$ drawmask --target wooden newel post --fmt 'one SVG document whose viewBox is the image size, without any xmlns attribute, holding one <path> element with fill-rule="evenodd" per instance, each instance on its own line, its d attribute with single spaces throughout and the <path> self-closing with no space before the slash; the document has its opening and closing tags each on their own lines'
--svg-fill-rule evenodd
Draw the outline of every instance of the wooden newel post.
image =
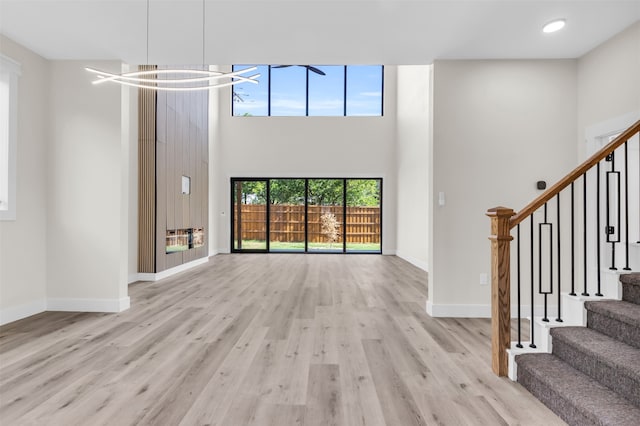
<svg viewBox="0 0 640 426">
<path fill-rule="evenodd" d="M 506 351 L 510 345 L 510 242 L 514 239 L 511 235 L 510 219 L 515 213 L 511 208 L 497 207 L 488 210 L 487 214 L 491 219 L 491 234 L 489 238 L 491 242 L 491 275 L 492 335 L 492 370 L 499 376 L 508 376 L 508 357 Z"/>
</svg>

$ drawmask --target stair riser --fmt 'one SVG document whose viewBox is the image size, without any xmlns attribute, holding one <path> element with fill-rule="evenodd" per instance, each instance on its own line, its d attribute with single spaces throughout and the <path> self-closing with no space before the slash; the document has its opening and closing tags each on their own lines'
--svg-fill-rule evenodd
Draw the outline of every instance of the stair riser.
<svg viewBox="0 0 640 426">
<path fill-rule="evenodd" d="M 517 381 L 546 406 L 550 409 L 557 415 L 570 425 L 581 426 L 596 426 L 600 423 L 595 422 L 591 418 L 587 417 L 561 395 L 549 388 L 545 383 L 540 380 L 525 367 L 519 367 L 517 374 L 518 374 Z"/>
<path fill-rule="evenodd" d="M 585 354 L 578 349 L 558 338 L 554 338 L 553 353 L 574 368 L 586 374 L 611 389 L 640 408 L 640 376 L 633 376 L 628 372 L 624 372 L 620 371 L 614 367 L 603 362 L 598 358 L 589 354 Z"/>
<path fill-rule="evenodd" d="M 588 311 L 587 326 L 592 329 L 618 340 L 622 342 L 640 349 L 640 329 L 632 325 L 621 322 L 601 314 L 593 311 Z"/>
<path fill-rule="evenodd" d="M 623 291 L 623 295 L 622 299 L 631 303 L 640 304 L 640 285 L 635 284 L 626 284 L 622 283 Z"/>
</svg>

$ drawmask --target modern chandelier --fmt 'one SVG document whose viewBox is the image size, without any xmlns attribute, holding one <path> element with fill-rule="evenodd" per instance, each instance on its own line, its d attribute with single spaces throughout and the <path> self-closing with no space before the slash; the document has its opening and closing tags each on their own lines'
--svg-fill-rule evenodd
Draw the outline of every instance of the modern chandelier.
<svg viewBox="0 0 640 426">
<path fill-rule="evenodd" d="M 247 82 L 257 84 L 260 73 L 248 76 L 242 75 L 255 71 L 257 66 L 231 72 L 226 72 L 181 68 L 183 69 L 150 69 L 118 74 L 86 67 L 87 71 L 95 74 L 97 78 L 92 84 L 101 84 L 107 82 L 117 83 L 122 85 L 159 91 L 177 91 L 185 92 L 216 89 Z M 205 64 L 205 0 L 202 0 L 202 58 L 203 68 L 207 68 Z M 149 63 L 149 0 L 146 1 L 146 62 Z"/>
</svg>

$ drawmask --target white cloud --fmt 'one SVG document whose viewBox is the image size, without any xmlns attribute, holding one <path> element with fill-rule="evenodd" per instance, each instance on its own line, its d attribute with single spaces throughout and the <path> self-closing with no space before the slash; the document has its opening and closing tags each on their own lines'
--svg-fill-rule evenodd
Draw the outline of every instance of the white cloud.
<svg viewBox="0 0 640 426">
<path fill-rule="evenodd" d="M 275 100 L 272 100 L 271 105 L 272 110 L 275 109 L 305 110 L 306 106 L 304 102 L 294 100 L 284 99 L 279 99 Z"/>
<path fill-rule="evenodd" d="M 342 99 L 327 99 L 320 101 L 310 101 L 310 106 L 309 104 L 310 109 L 317 110 L 327 110 L 338 109 L 343 108 L 343 103 Z"/>
<path fill-rule="evenodd" d="M 242 102 L 234 102 L 234 109 L 236 112 L 242 110 L 253 110 L 264 109 L 266 112 L 267 104 L 265 101 L 246 101 Z"/>
</svg>

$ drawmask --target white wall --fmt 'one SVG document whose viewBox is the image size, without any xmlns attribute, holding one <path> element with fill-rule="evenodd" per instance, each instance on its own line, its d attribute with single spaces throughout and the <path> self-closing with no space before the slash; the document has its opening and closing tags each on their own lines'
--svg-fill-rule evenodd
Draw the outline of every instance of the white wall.
<svg viewBox="0 0 640 426">
<path fill-rule="evenodd" d="M 640 119 L 640 21 L 586 54 L 578 60 L 578 150 L 580 161 L 600 148 L 600 137 L 620 132 Z M 595 234 L 589 233 L 588 255 L 595 270 L 597 263 Z M 629 265 L 635 271 L 640 261 L 640 247 L 631 246 Z M 630 194 L 637 194 L 638 180 L 632 177 L 638 172 L 633 172 L 637 167 L 631 159 L 629 166 L 630 174 Z M 610 245 L 602 241 L 601 265 L 609 266 L 611 262 Z M 630 158 L 638 158 L 638 142 L 633 142 L 628 146 Z M 630 234 L 632 238 L 638 234 L 638 220 L 630 220 Z M 630 217 L 637 217 L 634 207 L 638 203 L 630 202 Z M 617 255 L 618 267 L 625 266 L 624 256 Z M 591 200 L 595 200 L 595 189 L 588 195 Z"/>
<path fill-rule="evenodd" d="M 0 34 L 0 52 L 21 64 L 21 75 L 19 79 L 18 98 L 17 185 L 17 220 L 0 222 L 0 325 L 44 310 L 46 306 L 46 221 L 47 205 L 46 201 L 47 185 L 46 175 L 47 165 L 47 109 L 46 100 L 49 68 L 46 60 Z"/>
<path fill-rule="evenodd" d="M 138 277 L 138 108 L 138 89 L 123 88 L 121 92 L 122 96 L 122 134 L 123 148 L 129 148 L 123 155 L 128 157 L 128 161 L 129 167 L 126 176 L 122 175 L 122 182 L 125 186 L 122 190 L 128 193 L 128 208 L 127 215 L 128 227 L 126 230 L 127 235 L 122 236 L 122 241 L 128 241 L 126 249 L 128 253 L 128 261 L 127 274 L 129 283 L 137 281 Z M 133 71 L 138 66 L 132 65 L 123 65 L 123 72 Z"/>
<path fill-rule="evenodd" d="M 606 127 L 606 122 L 625 116 L 634 121 L 640 119 L 640 21 L 611 39 L 589 52 L 578 60 L 578 104 L 578 152 L 581 159 L 586 157 L 587 129 L 592 126 Z"/>
<path fill-rule="evenodd" d="M 431 135 L 429 102 L 431 66 L 399 66 L 397 70 L 397 236 L 397 255 L 423 269 L 428 271 L 428 247 L 429 201 L 431 197 L 429 190 L 429 170 L 430 160 L 428 152 Z"/>
<path fill-rule="evenodd" d="M 396 249 L 396 191 L 395 148 L 396 68 L 388 65 L 385 69 L 384 117 L 231 117 L 230 89 L 221 90 L 219 94 L 217 130 L 213 130 L 211 188 L 213 192 L 212 215 L 213 243 L 215 252 L 230 252 L 230 177 L 383 177 L 383 254 L 394 254 Z"/>
<path fill-rule="evenodd" d="M 497 206 L 511 207 L 517 211 L 536 196 L 535 182 L 542 179 L 551 184 L 578 164 L 574 142 L 576 138 L 576 60 L 456 61 L 436 61 L 434 65 L 433 168 L 433 194 L 430 201 L 433 207 L 433 248 L 430 253 L 429 312 L 436 316 L 488 316 L 490 312 L 490 285 L 479 286 L 479 273 L 490 273 L 489 219 L 485 215 L 487 209 Z M 446 194 L 446 206 L 438 207 L 435 195 L 442 190 Z"/>
<path fill-rule="evenodd" d="M 122 65 L 118 62 L 99 62 L 53 61 L 50 67 L 51 92 L 48 107 L 50 122 L 48 166 L 48 216 L 47 220 L 48 274 L 47 294 L 49 310 L 118 311 L 128 308 L 127 285 L 127 240 L 122 238 L 128 228 L 128 183 L 128 155 L 129 148 L 122 137 L 121 111 L 122 103 L 121 88 L 116 85 L 91 86 L 92 75 L 83 70 L 85 66 L 118 71 Z"/>
</svg>

